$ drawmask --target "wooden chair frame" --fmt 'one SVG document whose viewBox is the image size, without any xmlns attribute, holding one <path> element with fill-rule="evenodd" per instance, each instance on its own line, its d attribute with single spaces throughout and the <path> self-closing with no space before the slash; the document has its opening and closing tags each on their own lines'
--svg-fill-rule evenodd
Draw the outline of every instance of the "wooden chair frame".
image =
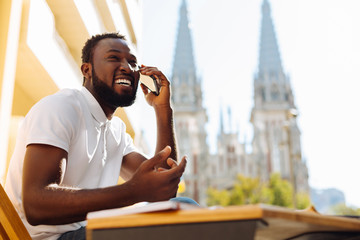
<svg viewBox="0 0 360 240">
<path fill-rule="evenodd" d="M 4 189 L 0 183 L 0 240 L 32 240 L 28 232 L 19 216 L 11 202 Z"/>
</svg>

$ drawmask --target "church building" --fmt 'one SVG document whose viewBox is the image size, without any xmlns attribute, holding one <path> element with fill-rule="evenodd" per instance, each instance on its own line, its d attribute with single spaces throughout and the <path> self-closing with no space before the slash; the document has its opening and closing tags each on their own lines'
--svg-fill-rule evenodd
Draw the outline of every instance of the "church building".
<svg viewBox="0 0 360 240">
<path fill-rule="evenodd" d="M 294 189 L 294 194 L 300 192 L 309 193 L 308 176 L 308 171 L 301 152 L 300 131 L 297 124 L 298 111 L 295 104 L 289 77 L 285 73 L 282 66 L 280 55 L 268 0 L 264 0 L 262 4 L 262 16 L 260 36 L 259 65 L 253 81 L 254 97 L 254 103 L 251 113 L 250 121 L 253 127 L 252 152 L 246 152 L 245 143 L 240 143 L 238 130 L 231 129 L 224 129 L 224 116 L 222 106 L 220 110 L 220 128 L 217 138 L 217 152 L 213 155 L 209 155 L 205 125 L 207 121 L 207 115 L 203 104 L 201 80 L 196 73 L 196 67 L 193 54 L 193 47 L 187 12 L 186 1 L 183 0 L 181 6 L 171 81 L 175 123 L 180 155 L 187 155 L 189 159 L 184 177 L 186 188 L 185 195 L 194 199 L 202 205 L 206 205 L 206 192 L 209 187 L 220 189 L 228 189 L 232 187 L 238 174 L 250 177 L 258 177 L 263 181 L 268 181 L 272 173 L 279 173 L 283 179 L 289 180 Z M 233 126 L 230 108 L 226 117 L 227 121 L 226 126 Z"/>
<path fill-rule="evenodd" d="M 205 126 L 207 119 L 207 115 L 203 103 L 201 83 L 201 79 L 197 76 L 195 62 L 193 54 L 193 47 L 187 12 L 186 0 L 183 0 L 180 9 L 180 14 L 176 44 L 173 66 L 173 71 L 171 79 L 172 101 L 174 112 L 175 126 L 178 143 L 177 144 L 180 156 L 186 155 L 188 158 L 187 166 L 184 175 L 186 190 L 185 194 L 197 201 L 202 205 L 206 205 L 206 192 L 208 185 L 207 181 L 208 175 L 207 167 L 208 169 L 209 152 L 206 140 L 207 136 Z"/>
<path fill-rule="evenodd" d="M 262 14 L 260 44 L 259 61 L 258 70 L 254 79 L 254 104 L 251 114 L 251 122 L 253 126 L 253 135 L 251 159 L 256 167 L 254 174 L 264 180 L 268 180 L 272 173 L 280 173 L 281 177 L 290 181 L 294 188 L 294 192 L 309 192 L 307 168 L 303 160 L 301 151 L 300 132 L 296 121 L 298 111 L 294 103 L 294 98 L 289 78 L 284 72 L 282 65 L 274 28 L 270 12 L 270 6 L 268 0 L 264 0 L 262 6 Z"/>
</svg>

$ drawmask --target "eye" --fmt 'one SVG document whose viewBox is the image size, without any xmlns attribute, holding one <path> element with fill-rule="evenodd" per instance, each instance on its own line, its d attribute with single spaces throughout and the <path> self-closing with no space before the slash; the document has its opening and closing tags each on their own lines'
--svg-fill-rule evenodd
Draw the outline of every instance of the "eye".
<svg viewBox="0 0 360 240">
<path fill-rule="evenodd" d="M 118 61 L 119 59 L 117 56 L 113 55 L 112 55 L 108 57 L 109 60 L 114 61 Z"/>
<path fill-rule="evenodd" d="M 128 62 L 130 66 L 131 66 L 133 70 L 138 71 L 139 69 L 139 65 L 138 67 L 137 61 L 133 60 L 132 60 Z"/>
<path fill-rule="evenodd" d="M 127 62 L 133 67 L 137 66 L 137 62 L 135 60 L 131 60 Z"/>
</svg>

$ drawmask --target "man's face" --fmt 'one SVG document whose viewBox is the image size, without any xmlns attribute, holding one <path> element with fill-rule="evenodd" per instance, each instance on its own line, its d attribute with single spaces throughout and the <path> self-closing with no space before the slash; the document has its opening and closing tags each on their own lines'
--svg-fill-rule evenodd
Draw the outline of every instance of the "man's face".
<svg viewBox="0 0 360 240">
<path fill-rule="evenodd" d="M 92 92 L 94 92 L 100 104 L 105 104 L 112 108 L 123 107 L 132 105 L 136 97 L 136 93 L 138 85 L 139 73 L 135 68 L 137 65 L 136 57 L 132 54 L 125 41 L 120 39 L 110 38 L 100 40 L 95 47 L 92 60 Z"/>
</svg>

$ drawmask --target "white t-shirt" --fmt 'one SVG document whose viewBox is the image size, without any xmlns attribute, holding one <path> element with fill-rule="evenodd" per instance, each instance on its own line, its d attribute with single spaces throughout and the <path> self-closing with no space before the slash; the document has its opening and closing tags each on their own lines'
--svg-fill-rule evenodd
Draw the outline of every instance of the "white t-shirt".
<svg viewBox="0 0 360 240">
<path fill-rule="evenodd" d="M 33 239 L 57 239 L 62 233 L 75 230 L 82 226 L 87 225 L 85 221 L 71 224 L 54 226 L 46 225 L 32 226 L 26 220 L 22 203 L 22 176 L 23 162 L 27 145 L 34 143 L 52 145 L 65 150 L 69 154 L 64 178 L 60 185 L 90 189 L 110 186 L 117 184 L 123 157 L 131 152 L 136 151 L 131 138 L 126 132 L 126 125 L 117 117 L 108 120 L 99 104 L 89 91 L 83 87 L 80 91 L 73 89 L 64 89 L 53 95 L 45 97 L 32 107 L 21 125 L 14 152 L 10 164 L 5 187 L 6 191 Z"/>
</svg>

